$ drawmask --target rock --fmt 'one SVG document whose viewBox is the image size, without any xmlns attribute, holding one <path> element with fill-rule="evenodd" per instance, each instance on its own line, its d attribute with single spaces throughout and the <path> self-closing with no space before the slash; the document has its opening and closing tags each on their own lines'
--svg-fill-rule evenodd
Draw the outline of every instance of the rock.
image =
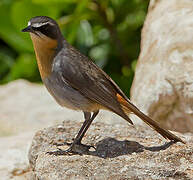
<svg viewBox="0 0 193 180">
<path fill-rule="evenodd" d="M 91 126 L 86 136 L 83 140 L 84 144 L 93 145 L 96 143 L 96 150 L 91 149 L 90 152 L 83 155 L 74 155 L 70 156 L 66 155 L 58 156 L 46 154 L 48 152 L 57 150 L 57 146 L 53 144 L 68 142 L 70 142 L 82 124 L 78 122 L 68 121 L 64 121 L 62 124 L 38 131 L 33 139 L 29 154 L 29 158 L 30 166 L 33 170 L 34 178 L 44 180 L 54 180 L 58 179 L 62 180 L 67 179 L 122 179 L 144 179 L 145 176 L 148 179 L 164 179 L 168 178 L 173 179 L 193 179 L 193 134 L 190 133 L 185 135 L 179 133 L 175 133 L 187 142 L 185 145 L 181 143 L 173 144 L 170 142 L 166 142 L 160 135 L 148 128 L 139 125 L 135 127 L 118 124 L 117 125 L 95 122 Z M 66 149 L 68 146 L 58 146 L 62 149 Z"/>
<path fill-rule="evenodd" d="M 181 132 L 193 132 L 193 50 L 192 46 L 193 42 L 193 0 L 151 0 L 147 17 L 146 18 L 142 32 L 141 50 L 136 69 L 134 80 L 131 91 L 131 99 L 134 104 L 145 113 L 162 124 L 166 128 Z"/>
<path fill-rule="evenodd" d="M 0 175 L 1 173 L 0 179 L 5 180 L 17 180 L 32 179 L 31 176 L 31 169 L 29 168 L 29 164 L 27 156 L 28 151 L 33 137 L 32 133 L 20 133 L 22 134 L 16 136 L 2 137 L 0 139 Z"/>
</svg>

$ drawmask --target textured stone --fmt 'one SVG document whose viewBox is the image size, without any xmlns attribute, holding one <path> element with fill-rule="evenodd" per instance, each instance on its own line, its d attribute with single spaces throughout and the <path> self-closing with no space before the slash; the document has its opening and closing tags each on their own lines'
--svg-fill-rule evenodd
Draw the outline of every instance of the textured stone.
<svg viewBox="0 0 193 180">
<path fill-rule="evenodd" d="M 33 137 L 32 133 L 20 133 L 22 134 L 16 136 L 2 137 L 0 139 L 0 179 L 3 180 L 18 180 L 31 179 L 30 172 L 29 164 L 27 156 L 28 151 Z"/>
<path fill-rule="evenodd" d="M 175 133 L 188 143 L 185 145 L 181 143 L 173 144 L 164 140 L 161 136 L 154 132 L 149 128 L 141 126 L 132 127 L 119 124 L 113 125 L 95 122 L 91 126 L 86 136 L 83 140 L 85 144 L 94 145 L 96 142 L 96 150 L 92 149 L 89 153 L 85 153 L 83 156 L 78 155 L 66 156 L 68 155 L 56 156 L 47 154 L 48 151 L 53 151 L 57 150 L 56 143 L 71 142 L 72 136 L 73 138 L 81 125 L 81 123 L 70 121 L 64 121 L 64 123 L 60 125 L 51 127 L 37 132 L 33 140 L 29 153 L 29 157 L 30 165 L 33 170 L 34 178 L 44 180 L 86 179 L 95 179 L 100 180 L 109 179 L 113 180 L 122 179 L 164 179 L 168 178 L 173 179 L 193 179 L 193 134 L 182 135 Z M 60 146 L 61 149 L 66 149 L 68 146 Z"/>
<path fill-rule="evenodd" d="M 132 83 L 131 99 L 142 111 L 161 123 L 164 127 L 181 132 L 193 132 L 193 45 L 193 0 L 152 0 L 150 3 L 149 11 L 145 21 L 142 33 L 141 50 L 137 65 L 133 85 Z"/>
</svg>

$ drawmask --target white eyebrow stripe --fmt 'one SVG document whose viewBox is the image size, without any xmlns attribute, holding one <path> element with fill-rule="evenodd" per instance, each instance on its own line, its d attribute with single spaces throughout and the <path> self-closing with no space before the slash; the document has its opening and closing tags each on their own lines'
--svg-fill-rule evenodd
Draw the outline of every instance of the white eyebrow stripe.
<svg viewBox="0 0 193 180">
<path fill-rule="evenodd" d="M 45 22 L 43 23 L 37 23 L 31 25 L 34 27 L 40 27 L 49 23 L 50 22 Z"/>
<path fill-rule="evenodd" d="M 31 24 L 30 20 L 28 23 L 28 26 L 32 25 Z"/>
</svg>

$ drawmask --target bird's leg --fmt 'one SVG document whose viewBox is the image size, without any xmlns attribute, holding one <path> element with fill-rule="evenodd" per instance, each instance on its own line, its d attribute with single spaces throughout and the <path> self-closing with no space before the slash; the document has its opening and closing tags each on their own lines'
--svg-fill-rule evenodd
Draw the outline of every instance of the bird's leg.
<svg viewBox="0 0 193 180">
<path fill-rule="evenodd" d="M 85 129 L 88 124 L 90 119 L 91 119 L 91 113 L 89 112 L 84 112 L 84 116 L 85 120 L 83 124 L 75 138 L 72 144 L 81 144 L 81 139 L 83 138 L 80 138 Z"/>
<path fill-rule="evenodd" d="M 87 122 L 85 126 L 83 126 L 85 127 L 80 129 L 78 134 L 74 140 L 74 143 L 73 141 L 72 145 L 75 144 L 81 144 L 81 141 L 84 136 L 86 132 L 90 126 L 92 122 L 95 118 L 99 112 L 100 111 L 97 111 L 93 113 L 92 118 L 90 112 L 89 115 L 87 113 L 89 112 L 84 112 L 85 120 Z"/>
<path fill-rule="evenodd" d="M 59 144 L 56 143 L 53 145 L 60 146 L 66 145 L 71 146 L 73 144 L 81 144 L 81 142 L 80 142 L 82 138 L 80 140 L 79 138 L 81 135 L 87 124 L 91 117 L 91 113 L 89 112 L 84 112 L 84 116 L 85 122 L 84 120 L 83 124 L 74 140 L 73 143 L 67 143 L 67 142 Z"/>
<path fill-rule="evenodd" d="M 84 152 L 88 152 L 91 147 L 93 147 L 94 146 L 89 146 L 81 144 L 81 141 L 85 134 L 92 122 L 95 118 L 97 115 L 99 111 L 97 111 L 93 113 L 92 117 L 91 118 L 91 113 L 89 112 L 84 112 L 85 121 L 84 122 L 81 128 L 78 133 L 73 142 L 67 150 L 62 150 L 58 148 L 60 150 L 52 152 L 47 152 L 50 154 L 58 155 L 73 154 L 82 154 Z"/>
<path fill-rule="evenodd" d="M 89 112 L 84 112 L 85 121 L 82 126 L 78 133 L 73 142 L 69 148 L 68 150 L 71 151 L 76 151 L 74 152 L 83 151 L 88 151 L 92 146 L 81 144 L 81 141 L 84 136 L 86 132 L 90 126 L 92 122 L 95 118 L 99 112 L 100 111 L 96 111 L 96 113 L 95 111 L 91 117 L 91 113 Z"/>
</svg>

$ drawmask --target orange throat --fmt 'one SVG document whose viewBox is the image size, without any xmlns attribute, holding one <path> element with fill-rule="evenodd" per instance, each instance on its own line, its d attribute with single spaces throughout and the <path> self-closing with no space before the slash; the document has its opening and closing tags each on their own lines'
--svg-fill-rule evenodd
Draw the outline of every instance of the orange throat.
<svg viewBox="0 0 193 180">
<path fill-rule="evenodd" d="M 55 50 L 57 46 L 57 40 L 52 39 L 47 37 L 40 37 L 32 33 L 30 33 L 31 38 L 33 43 L 34 49 L 36 56 L 38 66 L 40 73 L 42 79 L 44 79 L 50 75 L 51 73 L 52 67 L 52 63 L 54 58 Z"/>
</svg>

